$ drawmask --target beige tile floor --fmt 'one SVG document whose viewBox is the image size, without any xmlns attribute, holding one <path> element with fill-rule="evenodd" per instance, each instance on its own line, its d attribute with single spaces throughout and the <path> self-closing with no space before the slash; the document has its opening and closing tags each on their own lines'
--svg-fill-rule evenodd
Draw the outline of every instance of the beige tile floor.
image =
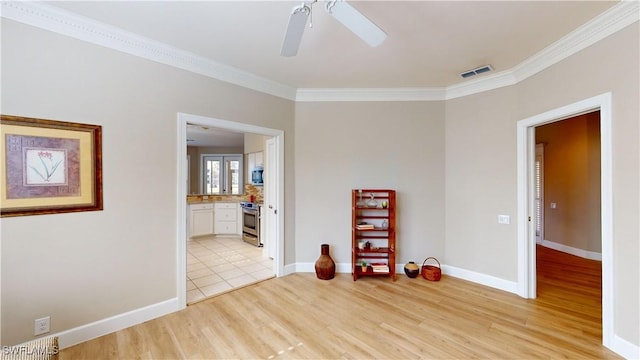
<svg viewBox="0 0 640 360">
<path fill-rule="evenodd" d="M 218 295 L 243 286 L 273 277 L 273 260 L 263 255 L 263 248 L 254 246 L 243 242 L 240 236 L 218 236 L 209 236 L 197 237 L 187 240 L 187 303 L 190 304 L 212 296 Z"/>
</svg>

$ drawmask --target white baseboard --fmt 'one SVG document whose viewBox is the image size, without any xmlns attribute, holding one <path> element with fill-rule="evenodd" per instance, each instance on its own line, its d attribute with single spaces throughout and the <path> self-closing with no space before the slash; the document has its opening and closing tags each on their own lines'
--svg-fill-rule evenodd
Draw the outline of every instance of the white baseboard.
<svg viewBox="0 0 640 360">
<path fill-rule="evenodd" d="M 295 271 L 293 272 L 302 273 L 311 273 L 315 272 L 315 263 L 294 263 Z M 351 274 L 351 263 L 336 263 L 336 273 L 344 273 Z M 396 272 L 398 272 L 398 268 L 404 266 L 398 265 L 396 267 Z M 399 270 L 402 271 L 402 269 Z"/>
<path fill-rule="evenodd" d="M 626 340 L 621 338 L 617 335 L 614 335 L 610 349 L 619 355 L 625 358 L 625 359 L 634 360 L 640 359 L 640 346 L 632 343 Z"/>
<path fill-rule="evenodd" d="M 443 274 L 451 276 L 493 288 L 517 294 L 517 282 L 513 281 L 510 281 L 489 275 L 447 265 L 442 265 L 442 270 Z"/>
<path fill-rule="evenodd" d="M 592 260 L 602 261 L 602 255 L 601 253 L 589 251 L 577 248 L 554 242 L 547 240 L 542 240 L 540 245 L 556 250 L 563 252 L 580 257 Z"/>
<path fill-rule="evenodd" d="M 108 318 L 84 325 L 55 334 L 58 337 L 60 350 L 92 339 L 147 321 L 180 310 L 178 304 L 178 298 L 174 298 L 162 302 L 124 313 Z"/>
<path fill-rule="evenodd" d="M 289 264 L 284 266 L 283 273 L 284 271 L 283 276 L 289 275 L 295 273 L 296 273 L 297 264 L 293 263 L 295 264 Z"/>
<path fill-rule="evenodd" d="M 442 265 L 442 270 L 443 274 L 451 276 L 476 283 L 512 293 L 517 293 L 517 283 L 488 275 L 446 265 Z M 293 265 L 295 268 L 295 272 L 315 272 L 315 263 L 297 263 Z M 336 263 L 336 273 L 351 273 L 351 263 Z M 396 264 L 396 274 L 404 274 L 404 264 Z"/>
</svg>

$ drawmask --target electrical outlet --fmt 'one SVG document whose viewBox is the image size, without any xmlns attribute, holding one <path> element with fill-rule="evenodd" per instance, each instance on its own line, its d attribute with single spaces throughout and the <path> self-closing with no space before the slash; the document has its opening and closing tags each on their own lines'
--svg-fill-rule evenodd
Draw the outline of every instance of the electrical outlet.
<svg viewBox="0 0 640 360">
<path fill-rule="evenodd" d="M 50 316 L 48 316 L 43 318 L 37 319 L 35 320 L 34 335 L 39 335 L 47 333 L 50 331 Z"/>
</svg>

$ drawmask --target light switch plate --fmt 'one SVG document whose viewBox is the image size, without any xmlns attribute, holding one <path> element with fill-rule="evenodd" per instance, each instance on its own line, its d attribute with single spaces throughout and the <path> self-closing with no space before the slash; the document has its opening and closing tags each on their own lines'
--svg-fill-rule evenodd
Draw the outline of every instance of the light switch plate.
<svg viewBox="0 0 640 360">
<path fill-rule="evenodd" d="M 498 223 L 501 224 L 510 224 L 510 216 L 508 215 L 498 215 Z"/>
</svg>

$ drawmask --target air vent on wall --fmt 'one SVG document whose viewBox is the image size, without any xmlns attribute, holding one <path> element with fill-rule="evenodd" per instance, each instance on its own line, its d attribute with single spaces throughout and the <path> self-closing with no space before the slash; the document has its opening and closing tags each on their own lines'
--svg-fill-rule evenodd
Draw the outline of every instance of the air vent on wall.
<svg viewBox="0 0 640 360">
<path fill-rule="evenodd" d="M 478 68 L 466 71 L 459 75 L 463 78 L 468 78 L 477 75 L 487 72 L 492 71 L 493 69 L 491 65 L 487 65 L 479 67 Z"/>
</svg>

